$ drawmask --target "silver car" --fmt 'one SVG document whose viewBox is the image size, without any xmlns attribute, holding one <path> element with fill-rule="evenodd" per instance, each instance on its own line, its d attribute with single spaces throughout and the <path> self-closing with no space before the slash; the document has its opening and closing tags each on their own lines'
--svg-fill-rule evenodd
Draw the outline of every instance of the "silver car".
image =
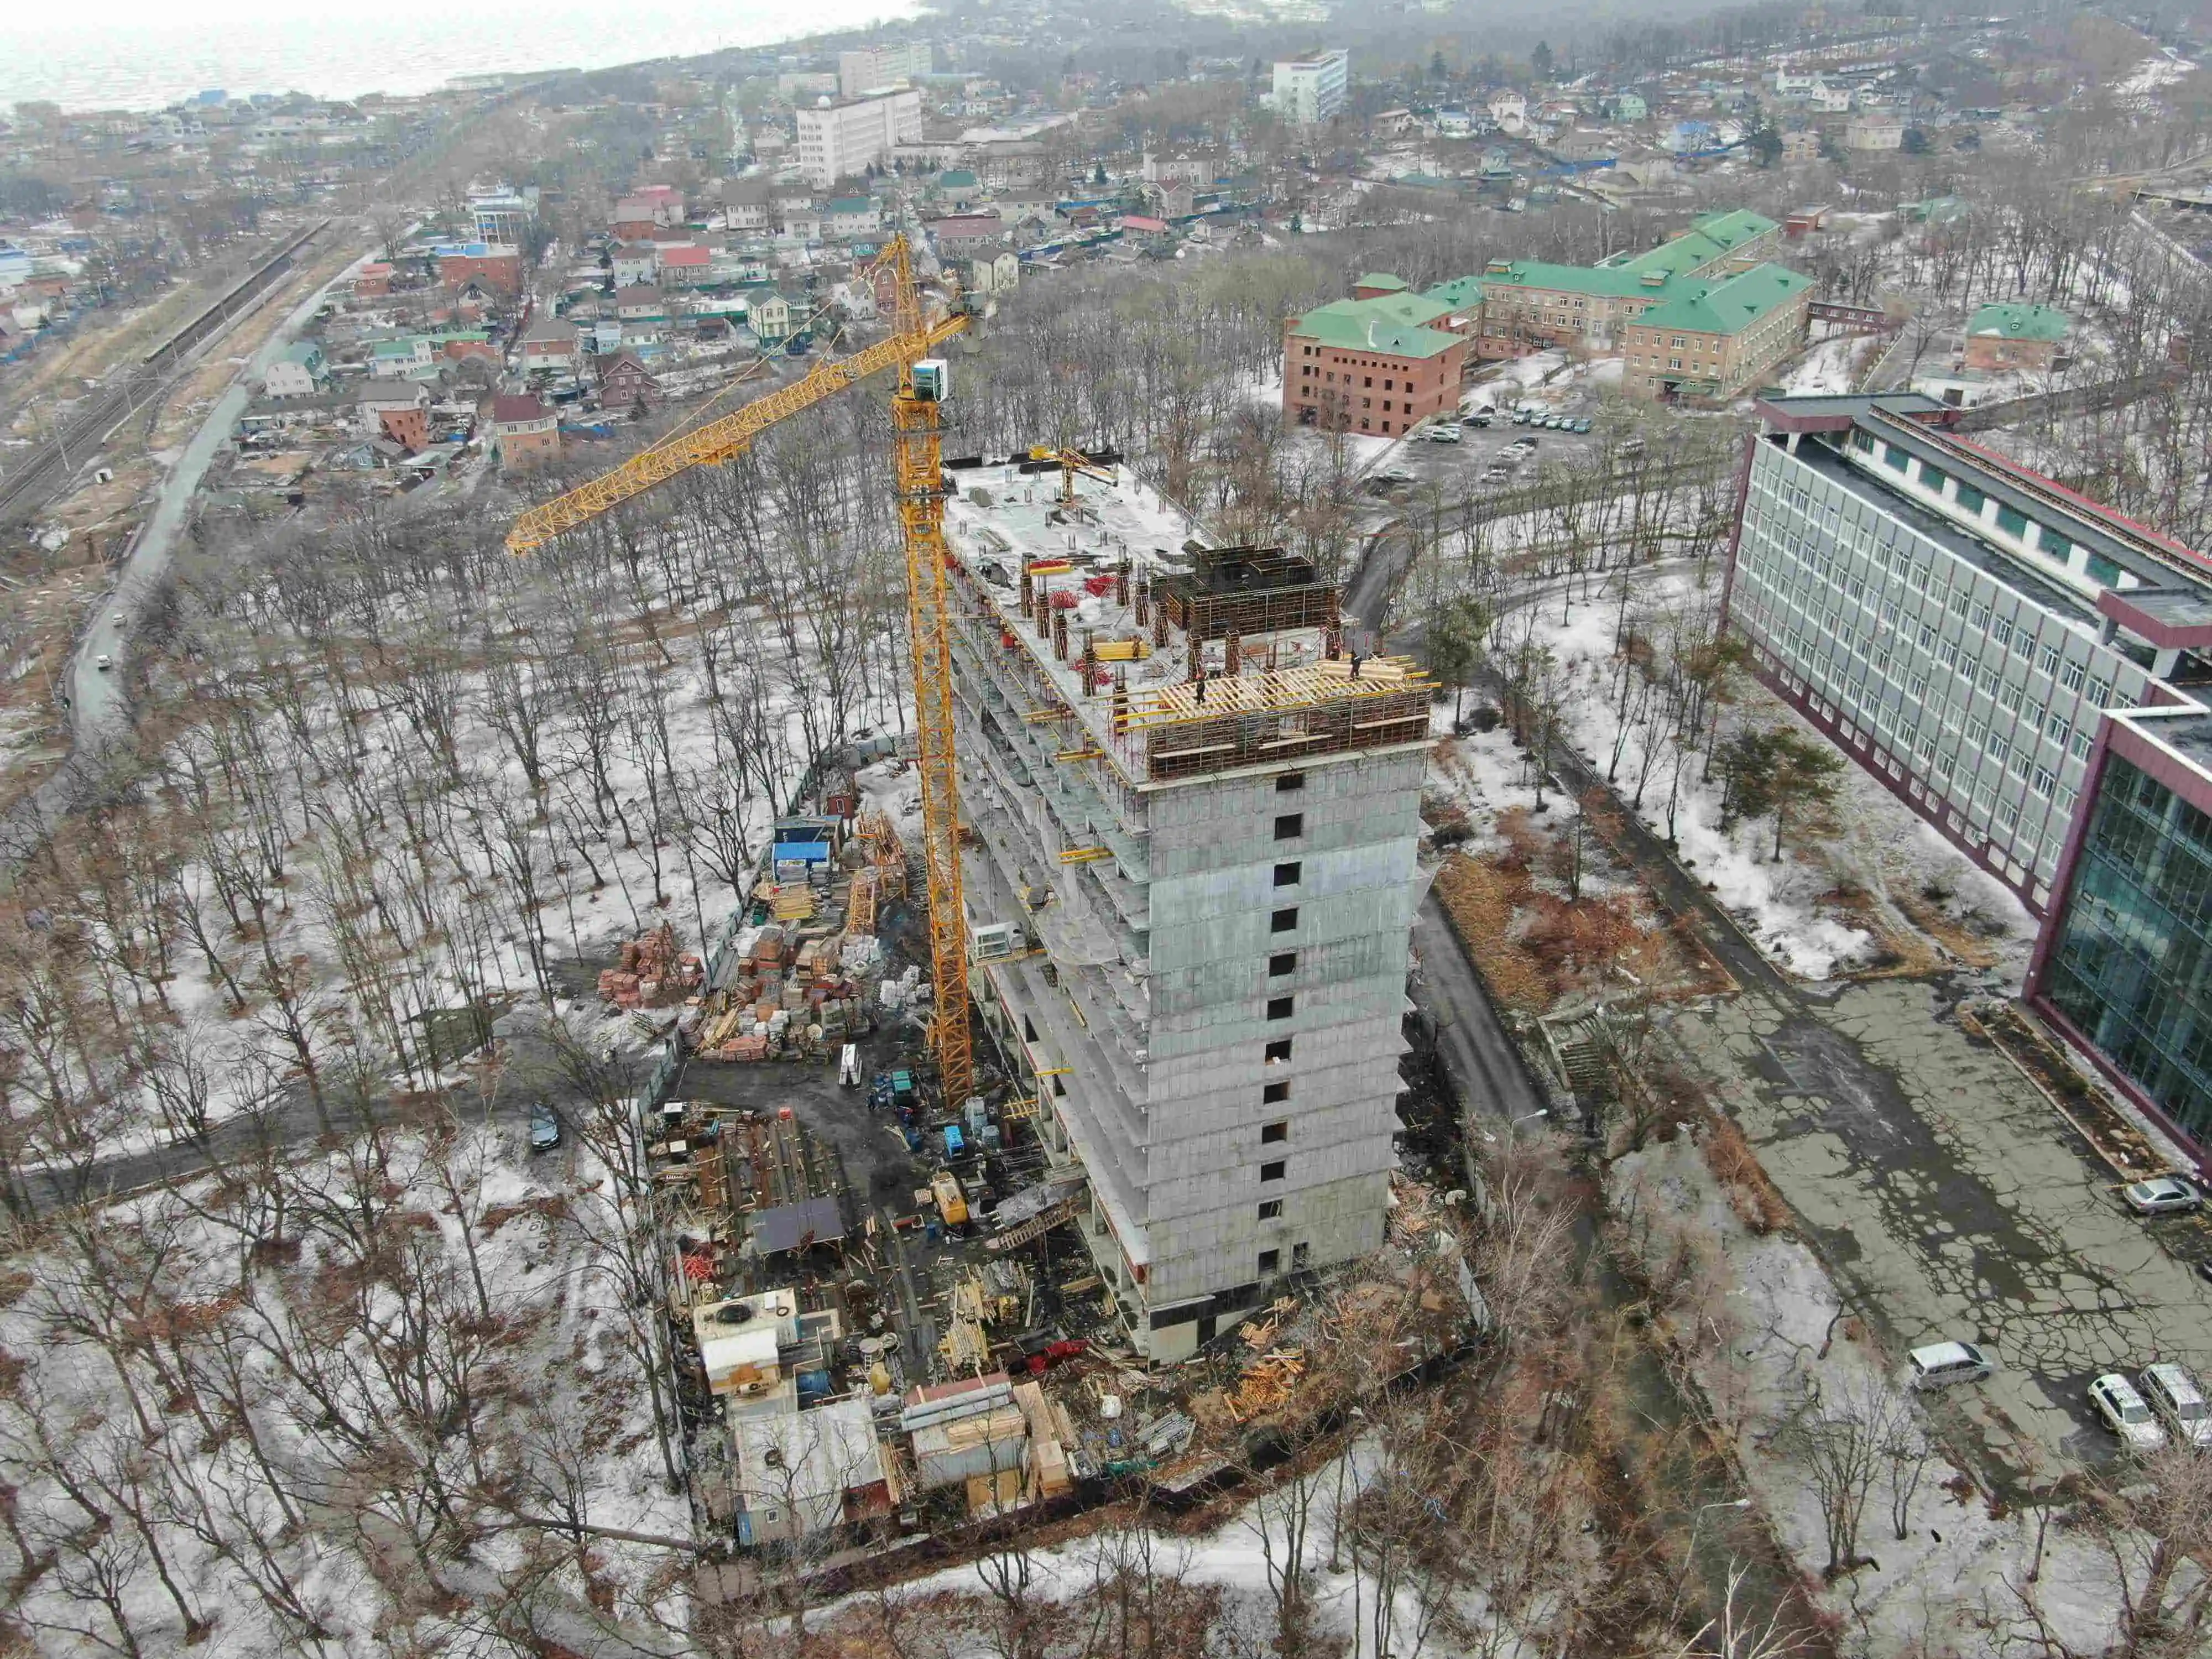
<svg viewBox="0 0 2212 1659">
<path fill-rule="evenodd" d="M 2178 1175 L 2169 1174 L 2121 1188 L 2122 1200 L 2138 1215 L 2156 1216 L 2186 1212 L 2200 1207 L 2203 1196 L 2190 1181 Z"/>
<path fill-rule="evenodd" d="M 2200 1449 L 2212 1444 L 2212 1409 L 2197 1380 L 2180 1364 L 2163 1361 L 2147 1367 L 2136 1378 L 2139 1394 L 2174 1437 Z"/>
<path fill-rule="evenodd" d="M 1973 1344 L 1960 1341 L 1931 1344 L 1912 1351 L 1909 1356 L 1908 1380 L 1912 1389 L 1923 1390 L 1938 1389 L 1959 1383 L 1984 1381 L 1994 1372 L 1994 1362 L 1984 1350 Z"/>
</svg>

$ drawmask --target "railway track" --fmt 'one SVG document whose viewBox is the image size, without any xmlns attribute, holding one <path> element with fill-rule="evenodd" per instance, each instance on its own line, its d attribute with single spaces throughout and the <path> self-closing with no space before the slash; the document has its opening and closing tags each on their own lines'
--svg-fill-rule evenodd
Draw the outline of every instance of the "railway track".
<svg viewBox="0 0 2212 1659">
<path fill-rule="evenodd" d="M 13 528 L 33 521 L 66 489 L 79 467 L 113 431 L 137 413 L 164 399 L 190 369 L 193 351 L 256 304 L 278 282 L 301 264 L 334 222 L 325 219 L 301 233 L 131 367 L 110 378 L 68 416 L 64 428 L 0 476 L 0 528 Z"/>
</svg>

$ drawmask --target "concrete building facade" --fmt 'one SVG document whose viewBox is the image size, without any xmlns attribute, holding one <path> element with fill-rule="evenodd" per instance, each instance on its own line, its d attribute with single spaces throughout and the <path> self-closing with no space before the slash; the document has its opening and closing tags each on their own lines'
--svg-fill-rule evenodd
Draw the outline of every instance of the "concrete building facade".
<svg viewBox="0 0 2212 1659">
<path fill-rule="evenodd" d="M 1276 62 L 1273 65 L 1273 93 L 1275 109 L 1286 121 L 1308 125 L 1327 122 L 1343 110 L 1349 86 L 1348 53 L 1339 48 L 1297 60 Z"/>
<path fill-rule="evenodd" d="M 1275 1279 L 1368 1255 L 1382 1243 L 1393 1146 L 1429 690 L 1403 663 L 1338 656 L 1337 594 L 1302 560 L 1262 548 L 1197 554 L 1188 569 L 1152 556 L 1085 567 L 1027 551 L 1057 543 L 1043 514 L 1012 496 L 991 507 L 953 505 L 955 644 L 963 816 L 975 832 L 965 897 L 978 937 L 1012 924 L 1036 951 L 976 949 L 977 1006 L 1015 1074 L 1036 1081 L 1037 1121 L 1058 1178 L 1083 1182 L 1081 1234 L 1137 1350 L 1155 1362 L 1182 1358 L 1267 1296 Z M 1188 533 L 1162 523 L 1137 533 L 1173 544 Z"/>
<path fill-rule="evenodd" d="M 928 41 L 874 46 L 839 53 L 837 82 L 840 96 L 854 100 L 875 90 L 905 85 L 928 76 L 934 70 L 933 49 Z"/>
<path fill-rule="evenodd" d="M 885 163 L 896 144 L 920 137 L 922 124 L 921 94 L 908 88 L 884 91 L 799 111 L 796 117 L 797 161 L 808 184 L 825 190 L 842 178 L 860 174 L 869 166 Z"/>
</svg>

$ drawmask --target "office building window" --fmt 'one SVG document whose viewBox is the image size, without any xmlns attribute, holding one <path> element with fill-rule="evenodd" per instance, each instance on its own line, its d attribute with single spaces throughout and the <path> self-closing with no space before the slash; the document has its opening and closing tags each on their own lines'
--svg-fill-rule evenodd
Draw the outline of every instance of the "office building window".
<svg viewBox="0 0 2212 1659">
<path fill-rule="evenodd" d="M 2077 662 L 2068 661 L 2061 663 L 2057 670 L 2057 678 L 2062 686 L 2069 690 L 2078 692 L 2082 689 L 2086 672 L 2083 665 Z"/>
<path fill-rule="evenodd" d="M 1266 1018 L 1271 1021 L 1291 1018 L 1295 1011 L 1295 997 L 1286 995 L 1268 1000 L 1266 1011 Z"/>
<path fill-rule="evenodd" d="M 1297 930 L 1300 914 L 1297 906 L 1273 910 L 1271 915 L 1270 933 L 1279 933 Z"/>
<path fill-rule="evenodd" d="M 1261 1164 L 1260 1176 L 1261 1182 L 1272 1182 L 1284 1180 L 1286 1176 L 1286 1161 L 1274 1161 Z"/>
<path fill-rule="evenodd" d="M 2016 538 L 2025 538 L 2028 522 L 2023 514 L 2012 507 L 2001 505 L 1996 516 L 1996 526 L 2003 532 Z"/>
<path fill-rule="evenodd" d="M 1287 975 L 1295 972 L 1298 963 L 1298 954 L 1295 951 L 1276 953 L 1269 957 L 1267 971 L 1270 977 Z"/>
<path fill-rule="evenodd" d="M 1273 867 L 1273 885 L 1278 888 L 1298 884 L 1301 879 L 1302 864 L 1298 861 L 1289 861 L 1276 864 Z"/>
<path fill-rule="evenodd" d="M 1978 517 L 1984 507 L 1986 498 L 1979 490 L 1960 480 L 1957 485 L 1954 498 L 1958 505 L 1972 515 Z"/>
<path fill-rule="evenodd" d="M 1269 1063 L 1289 1062 L 1292 1057 L 1292 1039 L 1287 1037 L 1269 1042 L 1266 1046 L 1264 1052 L 1264 1060 Z"/>
<path fill-rule="evenodd" d="M 1274 821 L 1274 836 L 1275 840 L 1295 839 L 1303 836 L 1303 813 L 1278 814 Z"/>
<path fill-rule="evenodd" d="M 1280 1218 L 1283 1208 L 1282 1201 L 1279 1200 L 1271 1200 L 1261 1203 L 1258 1206 L 1258 1219 L 1264 1222 Z"/>
</svg>

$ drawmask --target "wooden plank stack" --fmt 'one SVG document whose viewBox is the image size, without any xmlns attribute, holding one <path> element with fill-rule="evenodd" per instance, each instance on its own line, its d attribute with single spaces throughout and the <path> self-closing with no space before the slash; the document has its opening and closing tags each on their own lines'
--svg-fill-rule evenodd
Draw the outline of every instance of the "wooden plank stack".
<svg viewBox="0 0 2212 1659">
<path fill-rule="evenodd" d="M 699 991 L 704 972 L 696 954 L 679 951 L 673 927 L 665 923 L 639 939 L 623 943 L 617 967 L 599 972 L 597 987 L 603 1000 L 623 1009 L 669 1007 L 683 1003 Z"/>
</svg>

